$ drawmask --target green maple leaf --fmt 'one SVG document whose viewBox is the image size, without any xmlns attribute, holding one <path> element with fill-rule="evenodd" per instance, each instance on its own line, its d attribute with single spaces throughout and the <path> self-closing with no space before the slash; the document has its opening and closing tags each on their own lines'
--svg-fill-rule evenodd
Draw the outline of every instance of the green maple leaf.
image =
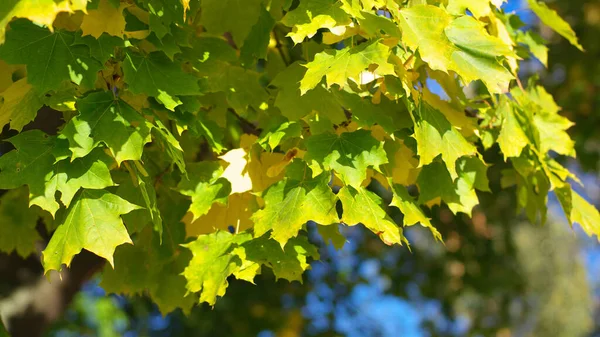
<svg viewBox="0 0 600 337">
<path fill-rule="evenodd" d="M 511 159 L 513 166 L 518 173 L 516 181 L 517 185 L 517 203 L 520 209 L 524 209 L 529 220 L 534 223 L 538 221 L 538 215 L 543 225 L 547 217 L 547 197 L 551 187 L 551 182 L 544 168 L 539 166 L 539 156 L 529 149 L 522 152 L 520 156 Z"/>
<path fill-rule="evenodd" d="M 530 31 L 524 32 L 520 30 L 516 32 L 517 36 L 516 42 L 524 44 L 528 47 L 530 51 L 543 65 L 547 67 L 548 59 L 548 47 L 546 47 L 546 41 L 538 34 L 534 32 Z"/>
<path fill-rule="evenodd" d="M 415 117 L 415 134 L 414 136 L 417 141 L 417 153 L 420 157 L 420 166 L 429 164 L 440 154 L 448 169 L 453 178 L 457 177 L 455 164 L 458 158 L 465 156 L 474 155 L 477 151 L 474 145 L 468 142 L 462 135 L 446 118 L 443 114 L 435 109 L 423 101 L 413 113 Z"/>
<path fill-rule="evenodd" d="M 223 296 L 228 286 L 227 277 L 237 271 L 242 264 L 241 260 L 238 256 L 231 254 L 231 250 L 239 244 L 251 240 L 252 236 L 246 233 L 242 233 L 234 235 L 223 231 L 218 231 L 212 234 L 199 236 L 198 239 L 190 243 L 183 245 L 191 251 L 193 256 L 189 264 L 184 270 L 183 274 L 187 281 L 187 289 L 191 292 L 200 292 L 200 302 L 206 302 L 211 305 L 214 305 L 217 296 Z"/>
<path fill-rule="evenodd" d="M 346 238 L 341 234 L 339 228 L 341 227 L 338 225 L 317 225 L 317 229 L 323 240 L 327 245 L 330 241 L 335 249 L 339 250 L 343 248 L 346 242 Z"/>
<path fill-rule="evenodd" d="M 318 259 L 319 255 L 316 247 L 308 242 L 308 239 L 304 236 L 290 239 L 283 248 L 275 241 L 263 236 L 243 243 L 233 250 L 232 253 L 238 256 L 242 262 L 241 266 L 234 274 L 236 278 L 245 280 L 253 283 L 254 277 L 260 273 L 261 266 L 264 265 L 272 269 L 276 279 L 285 279 L 289 281 L 297 281 L 302 282 L 302 273 L 311 266 L 308 263 L 308 258 Z"/>
<path fill-rule="evenodd" d="M 24 126 L 35 119 L 38 111 L 42 106 L 44 104 L 30 84 L 28 84 L 26 79 L 20 79 L 14 83 L 3 92 L 0 95 L 4 101 L 0 107 L 0 129 L 10 122 L 10 128 L 17 131 L 21 131 Z"/>
<path fill-rule="evenodd" d="M 69 266 L 73 256 L 85 249 L 105 259 L 113 266 L 113 255 L 116 247 L 125 243 L 132 243 L 127 231 L 120 216 L 128 213 L 140 207 L 104 190 L 83 190 L 76 198 L 54 233 L 43 253 L 43 264 L 46 273 L 51 270 L 60 271 L 62 264 Z"/>
<path fill-rule="evenodd" d="M 295 237 L 304 224 L 310 221 L 325 225 L 339 222 L 335 206 L 337 198 L 328 185 L 331 174 L 323 173 L 313 178 L 312 171 L 301 161 L 295 160 L 288 167 L 286 173 L 288 178 L 268 188 L 263 196 L 265 203 L 265 207 L 254 214 L 251 219 L 255 222 L 254 233 L 256 238 L 271 230 L 271 237 L 284 247 L 290 238 Z"/>
<path fill-rule="evenodd" d="M 575 33 L 567 22 L 560 17 L 555 11 L 547 7 L 546 3 L 541 3 L 535 0 L 528 0 L 528 3 L 531 10 L 536 13 L 542 22 L 567 39 L 572 45 L 576 46 L 579 50 L 583 51 L 583 47 L 579 43 Z"/>
<path fill-rule="evenodd" d="M 345 91 L 338 91 L 333 94 L 338 100 L 340 104 L 352 113 L 352 119 L 357 122 L 360 126 L 369 127 L 376 125 L 383 127 L 385 131 L 391 134 L 394 132 L 403 128 L 411 128 L 413 124 L 409 113 L 404 105 L 386 98 L 382 96 L 380 104 L 373 104 L 369 98 L 362 98 L 355 94 Z"/>
<path fill-rule="evenodd" d="M 184 12 L 184 6 L 180 1 L 166 0 L 151 0 L 143 2 L 149 13 L 148 23 L 149 23 L 150 30 L 156 34 L 158 38 L 162 39 L 167 34 L 171 31 L 171 25 L 174 23 L 179 24 L 183 24 Z"/>
<path fill-rule="evenodd" d="M 243 65 L 248 68 L 253 65 L 255 59 L 266 59 L 268 47 L 270 39 L 270 34 L 276 22 L 268 11 L 261 5 L 260 8 L 260 15 L 257 22 L 253 25 L 246 38 L 240 51 L 240 60 Z"/>
<path fill-rule="evenodd" d="M 35 243 L 42 239 L 36 229 L 38 217 L 38 213 L 28 207 L 28 195 L 27 190 L 23 188 L 8 191 L 0 197 L 0 233 L 0 251 L 7 253 L 11 253 L 15 250 L 21 257 L 25 258 L 36 251 Z"/>
<path fill-rule="evenodd" d="M 258 143 L 266 150 L 272 151 L 278 146 L 285 140 L 290 139 L 296 139 L 302 135 L 302 124 L 295 122 L 287 122 L 278 123 L 279 119 L 273 128 L 265 133 L 258 139 Z"/>
<path fill-rule="evenodd" d="M 183 151 L 183 150 L 179 142 L 174 136 L 168 128 L 156 117 L 154 123 L 156 124 L 153 130 L 154 130 L 160 145 L 164 152 L 170 157 L 172 161 L 178 168 L 183 174 L 187 174 Z"/>
<path fill-rule="evenodd" d="M 474 188 L 475 181 L 480 181 L 484 178 L 478 178 L 473 176 L 472 170 L 465 169 L 465 171 L 459 170 L 459 178 L 454 182 L 447 169 L 441 162 L 434 162 L 423 167 L 417 179 L 417 183 L 420 192 L 419 201 L 421 204 L 435 200 L 439 198 L 445 202 L 453 213 L 462 212 L 471 215 L 472 208 L 480 203 Z"/>
<path fill-rule="evenodd" d="M 566 131 L 575 124 L 564 117 L 559 115 L 560 108 L 555 102 L 551 95 L 541 86 L 530 86 L 526 92 L 514 88 L 511 92 L 515 98 L 524 110 L 536 112 L 532 118 L 527 119 L 530 125 L 532 120 L 539 135 L 539 148 L 543 154 L 551 150 L 562 155 L 575 156 L 574 142 Z"/>
<path fill-rule="evenodd" d="M 78 158 L 71 162 L 67 159 L 57 161 L 55 156 L 66 150 L 66 145 L 54 137 L 50 137 L 38 130 L 34 130 L 21 133 L 9 140 L 17 149 L 8 153 L 0 158 L 0 188 L 12 189 L 24 185 L 29 185 L 30 205 L 37 205 L 54 215 L 60 206 L 54 197 L 57 191 L 61 192 L 60 199 L 62 203 L 68 207 L 73 197 L 80 188 L 99 189 L 114 185 L 108 167 L 113 160 L 101 150 L 94 151 L 84 158 Z"/>
<path fill-rule="evenodd" d="M 188 168 L 189 173 L 188 178 L 182 179 L 177 188 L 180 193 L 192 197 L 192 203 L 189 208 L 193 215 L 193 222 L 203 215 L 207 214 L 214 203 L 217 202 L 223 204 L 227 203 L 228 197 L 231 192 L 231 184 L 227 179 L 219 177 L 223 172 L 222 167 L 216 162 L 208 162 L 203 162 L 190 164 Z"/>
<path fill-rule="evenodd" d="M 367 174 L 367 168 L 372 167 L 378 170 L 380 165 L 388 163 L 387 155 L 383 147 L 383 143 L 375 139 L 368 130 L 358 130 L 353 132 L 347 132 L 343 133 L 339 136 L 331 133 L 325 133 L 314 135 L 306 140 L 307 152 L 304 159 L 314 169 L 320 167 L 326 170 L 334 170 L 340 177 L 344 183 L 358 188 L 366 178 Z"/>
<path fill-rule="evenodd" d="M 115 161 L 101 149 L 95 149 L 88 155 L 82 158 L 78 158 L 72 161 L 68 159 L 57 162 L 54 168 L 55 174 L 47 184 L 47 189 L 61 192 L 60 201 L 68 208 L 75 194 L 82 188 L 91 189 L 101 189 L 114 185 L 110 172 L 109 166 Z"/>
<path fill-rule="evenodd" d="M 511 46 L 496 37 L 489 35 L 481 22 L 469 16 L 462 16 L 453 20 L 444 30 L 447 37 L 451 42 L 460 48 L 480 57 L 494 58 L 502 56 L 507 56 L 516 57 L 516 55 L 512 50 Z"/>
<path fill-rule="evenodd" d="M 361 30 L 363 30 L 369 35 L 376 37 L 382 37 L 382 31 L 389 36 L 397 38 L 401 38 L 401 34 L 400 30 L 396 24 L 391 20 L 383 16 L 378 15 L 368 12 L 361 12 L 362 18 L 358 18 L 358 20 Z"/>
<path fill-rule="evenodd" d="M 338 26 L 348 25 L 351 21 L 350 16 L 340 7 L 340 2 L 333 0 L 308 0 L 300 2 L 298 6 L 294 10 L 290 11 L 282 18 L 281 22 L 288 27 L 292 27 L 292 31 L 287 35 L 296 43 L 300 43 L 307 37 L 311 37 L 315 35 L 320 28 L 332 28 Z"/>
<path fill-rule="evenodd" d="M 338 196 L 342 204 L 343 211 L 342 218 L 343 223 L 352 226 L 356 225 L 360 223 L 379 236 L 386 245 L 408 243 L 401 228 L 397 226 L 382 207 L 384 207 L 383 201 L 379 196 L 363 187 L 355 188 L 351 186 L 345 186 L 338 192 Z"/>
<path fill-rule="evenodd" d="M 7 34 L 6 42 L 0 46 L 0 59 L 12 64 L 26 64 L 28 73 L 27 80 L 36 90 L 43 93 L 54 89 L 60 86 L 61 82 L 68 80 L 89 88 L 93 88 L 97 73 L 102 68 L 102 64 L 90 56 L 90 49 L 87 45 L 75 44 L 75 33 L 62 30 L 58 30 L 53 33 L 26 20 L 18 20 L 11 23 L 11 29 Z"/>
<path fill-rule="evenodd" d="M 0 3 L 0 44 L 4 43 L 5 33 L 5 29 L 8 23 L 15 17 L 26 18 L 39 25 L 51 26 L 57 14 L 61 12 L 70 12 L 80 10 L 85 10 L 89 0 L 5 0 Z"/>
<path fill-rule="evenodd" d="M 19 134 L 6 140 L 15 146 L 15 150 L 8 152 L 0 157 L 0 188 L 5 189 L 12 189 L 17 188 L 23 185 L 29 185 L 30 205 L 37 205 L 54 215 L 60 207 L 54 196 L 56 189 L 49 187 L 48 183 L 54 175 L 54 166 L 55 158 L 52 153 L 55 151 L 56 143 L 54 137 L 50 137 L 39 130 L 31 130 Z"/>
<path fill-rule="evenodd" d="M 431 223 L 430 219 L 426 216 L 412 196 L 410 196 L 405 186 L 396 184 L 394 184 L 392 189 L 393 193 L 393 198 L 390 205 L 399 208 L 404 216 L 403 223 L 404 221 L 404 226 L 411 226 L 418 223 L 422 226 L 428 228 L 436 239 L 443 243 L 441 234 L 437 230 Z"/>
<path fill-rule="evenodd" d="M 316 111 L 329 118 L 333 124 L 338 124 L 346 120 L 343 109 L 336 100 L 332 93 L 322 86 L 318 86 L 302 95 L 300 88 L 300 82 L 308 69 L 296 62 L 280 72 L 271 83 L 279 89 L 274 103 L 281 111 L 282 115 L 286 117 L 291 121 L 296 121 L 303 118 L 312 112 Z"/>
<path fill-rule="evenodd" d="M 121 48 L 125 46 L 125 41 L 119 37 L 110 35 L 104 32 L 99 38 L 95 38 L 89 35 L 85 36 L 76 35 L 74 43 L 76 45 L 87 45 L 90 49 L 90 55 L 97 60 L 102 64 L 105 64 L 110 58 L 115 56 L 115 51 L 117 47 L 121 47 Z"/>
<path fill-rule="evenodd" d="M 125 102 L 114 97 L 112 92 L 94 92 L 79 100 L 76 105 L 79 112 L 65 127 L 60 136 L 68 139 L 73 158 L 84 157 L 102 143 L 106 145 L 119 165 L 124 160 L 140 160 L 144 145 L 151 141 L 149 123 L 141 115 Z"/>
<path fill-rule="evenodd" d="M 245 69 L 238 66 L 234 66 L 220 61 L 212 70 L 209 76 L 210 80 L 208 87 L 208 91 L 213 92 L 225 92 L 227 101 L 231 108 L 241 113 L 246 111 L 249 106 L 258 111 L 263 110 L 268 106 L 269 96 L 260 83 L 260 74 L 255 71 Z"/>
<path fill-rule="evenodd" d="M 510 48 L 497 38 L 490 36 L 476 20 L 465 16 L 455 19 L 446 11 L 442 8 L 430 5 L 417 5 L 401 10 L 399 19 L 403 34 L 403 41 L 414 50 L 418 49 L 421 57 L 432 69 L 447 72 L 451 70 L 460 75 L 466 83 L 476 80 L 481 79 L 492 93 L 499 93 L 506 92 L 510 81 L 513 77 L 500 63 L 496 58 L 515 55 Z"/>
<path fill-rule="evenodd" d="M 192 294 L 186 294 L 186 280 L 181 274 L 191 259 L 190 252 L 178 246 L 185 241 L 185 233 L 184 226 L 180 223 L 173 223 L 165 233 L 161 244 L 161 236 L 149 228 L 141 232 L 134 240 L 134 245 L 124 245 L 117 247 L 114 256 L 114 267 L 106 266 L 102 274 L 101 287 L 110 293 L 134 295 L 147 291 L 152 299 L 157 305 L 162 314 L 166 314 L 173 311 L 177 308 L 181 308 L 185 313 L 189 313 L 191 308 L 197 301 L 197 297 Z"/>
<path fill-rule="evenodd" d="M 139 54 L 132 51 L 126 51 L 126 56 L 123 65 L 124 80 L 128 83 L 128 88 L 132 93 L 139 94 L 146 94 L 155 98 L 164 105 L 167 109 L 172 110 L 182 103 L 176 95 L 197 95 L 201 93 L 197 77 L 183 71 L 181 64 L 170 60 L 163 52 L 153 52 L 146 55 Z"/>
<path fill-rule="evenodd" d="M 139 162 L 135 162 L 135 165 L 128 166 L 131 176 L 131 180 L 136 193 L 139 195 L 134 203 L 138 203 L 145 206 L 145 209 L 153 225 L 154 230 L 159 233 L 159 237 L 162 238 L 163 230 L 163 222 L 161 214 L 157 204 L 157 197 L 153 182 L 143 167 Z"/>
<path fill-rule="evenodd" d="M 328 88 L 337 83 L 342 89 L 349 79 L 361 84 L 361 73 L 374 64 L 378 66 L 372 73 L 381 76 L 395 73 L 393 65 L 387 62 L 390 52 L 389 47 L 375 40 L 355 47 L 347 47 L 341 50 L 329 50 L 316 54 L 313 61 L 306 64 L 307 71 L 300 83 L 301 94 L 303 95 L 308 91 L 316 87 L 325 76 Z"/>
<path fill-rule="evenodd" d="M 246 38 L 253 27 L 259 20 L 261 14 L 262 0 L 205 0 L 201 2 L 201 15 L 200 22 L 206 29 L 210 33 L 219 35 L 228 32 L 233 36 L 233 40 L 238 47 L 242 47 Z"/>
</svg>

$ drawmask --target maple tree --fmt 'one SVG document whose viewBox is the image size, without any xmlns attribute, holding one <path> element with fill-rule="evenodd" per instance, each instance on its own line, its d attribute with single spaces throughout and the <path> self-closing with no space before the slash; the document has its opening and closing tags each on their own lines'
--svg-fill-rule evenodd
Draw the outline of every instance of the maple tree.
<svg viewBox="0 0 600 337">
<path fill-rule="evenodd" d="M 579 180 L 556 160 L 556 156 L 575 156 L 574 144 L 567 131 L 573 124 L 565 118 L 551 96 L 533 78 L 524 86 L 518 80 L 519 63 L 533 56 L 545 64 L 548 50 L 534 32 L 521 30 L 517 19 L 501 10 L 502 0 L 444 0 L 436 1 L 352 0 L 248 1 L 200 0 L 11 0 L 0 3 L 0 126 L 18 133 L 7 140 L 15 148 L 0 157 L 0 189 L 7 190 L 0 199 L 0 251 L 31 255 L 40 237 L 35 226 L 40 220 L 52 235 L 41 257 L 46 274 L 68 268 L 74 256 L 85 249 L 107 260 L 100 283 L 109 293 L 147 293 L 164 314 L 180 307 L 186 313 L 198 301 L 213 305 L 226 292 L 230 276 L 252 283 L 263 267 L 272 269 L 275 277 L 299 282 L 311 259 L 319 259 L 318 249 L 305 236 L 306 222 L 315 222 L 322 237 L 339 248 L 345 242 L 336 225 L 363 225 L 387 244 L 410 245 L 402 230 L 417 224 L 427 227 L 438 241 L 444 240 L 430 219 L 428 207 L 444 202 L 452 212 L 470 214 L 479 201 L 478 192 L 490 192 L 484 151 L 499 150 L 511 167 L 503 171 L 503 187 L 515 186 L 517 203 L 533 223 L 546 221 L 548 193 L 554 191 L 570 223 L 577 223 L 590 235 L 600 235 L 600 214 L 568 182 Z M 571 27 L 544 3 L 530 0 L 530 7 L 544 23 L 582 50 Z M 44 105 L 62 113 L 64 123 L 58 129 L 45 132 L 27 127 Z M 375 184 L 392 193 L 391 201 L 376 193 Z M 399 224 L 389 214 L 393 207 L 404 215 Z M 430 89 L 433 81 L 441 87 L 440 93 Z"/>
</svg>

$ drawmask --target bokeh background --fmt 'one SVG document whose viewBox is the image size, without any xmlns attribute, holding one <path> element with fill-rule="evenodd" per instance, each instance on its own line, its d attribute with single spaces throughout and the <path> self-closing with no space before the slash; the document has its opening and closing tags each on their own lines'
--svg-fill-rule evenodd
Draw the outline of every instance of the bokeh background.
<svg viewBox="0 0 600 337">
<path fill-rule="evenodd" d="M 600 243 L 586 236 L 578 227 L 570 228 L 556 199 L 550 196 L 550 221 L 544 226 L 533 226 L 517 214 L 513 191 L 499 191 L 501 165 L 494 165 L 489 174 L 493 193 L 480 193 L 481 206 L 476 209 L 472 219 L 454 215 L 445 207 L 437 207 L 430 212 L 446 242 L 444 246 L 435 242 L 427 230 L 413 226 L 406 232 L 413 249 L 384 246 L 378 238 L 357 227 L 343 229 L 348 241 L 340 252 L 320 241 L 312 225 L 308 227 L 311 240 L 321 246 L 322 261 L 313 262 L 303 284 L 278 281 L 268 272 L 257 278 L 256 285 L 232 280 L 226 296 L 218 301 L 213 309 L 205 305 L 195 307 L 189 317 L 178 311 L 163 317 L 147 298 L 106 295 L 95 278 L 85 284 L 82 291 L 75 295 L 65 314 L 54 323 L 47 336 L 65 337 L 74 336 L 239 336 L 276 337 L 311 336 L 385 337 L 458 336 L 528 336 L 559 337 L 600 336 Z M 586 51 L 582 53 L 536 21 L 524 0 L 509 0 L 504 6 L 505 11 L 519 16 L 528 29 L 538 30 L 550 45 L 548 69 L 534 59 L 523 64 L 520 76 L 523 82 L 536 75 L 563 108 L 563 113 L 577 124 L 569 131 L 577 143 L 577 160 L 560 160 L 582 178 L 583 186 L 577 186 L 596 206 L 600 206 L 600 23 L 600 0 L 558 0 L 549 2 L 573 27 Z M 12 303 L 4 298 L 11 287 L 0 280 L 0 312 L 9 310 Z M 485 154 L 487 162 L 499 162 L 497 150 Z"/>
</svg>

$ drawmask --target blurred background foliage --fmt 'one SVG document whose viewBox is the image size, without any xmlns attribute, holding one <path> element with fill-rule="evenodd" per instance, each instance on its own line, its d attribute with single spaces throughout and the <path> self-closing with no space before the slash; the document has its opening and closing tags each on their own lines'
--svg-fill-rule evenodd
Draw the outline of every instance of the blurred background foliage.
<svg viewBox="0 0 600 337">
<path fill-rule="evenodd" d="M 195 307 L 188 317 L 179 310 L 163 317 L 146 297 L 126 298 L 114 295 L 106 296 L 94 278 L 77 294 L 62 318 L 56 321 L 47 335 L 59 337 L 76 336 L 241 336 L 276 337 L 311 336 L 418 336 L 538 336 L 559 337 L 600 336 L 600 248 L 597 242 L 568 227 L 556 200 L 551 200 L 552 220 L 543 227 L 531 225 L 515 213 L 514 190 L 499 191 L 503 157 L 493 148 L 485 154 L 485 161 L 492 164 L 489 175 L 493 193 L 480 193 L 481 205 L 474 212 L 472 219 L 454 215 L 445 207 L 435 207 L 429 214 L 445 239 L 445 245 L 437 244 L 423 228 L 411 228 L 406 232 L 413 249 L 384 246 L 377 237 L 356 228 L 345 228 L 348 241 L 340 251 L 321 242 L 322 261 L 313 262 L 303 284 L 274 281 L 273 275 L 266 273 L 257 278 L 256 285 L 232 280 L 226 296 L 218 301 L 213 309 L 205 305 Z M 510 0 L 504 10 L 517 14 L 530 28 L 541 30 L 542 37 L 550 42 L 549 68 L 532 59 L 522 70 L 521 79 L 537 75 L 563 108 L 563 114 L 577 123 L 570 131 L 577 144 L 577 161 L 564 163 L 583 175 L 583 188 L 598 207 L 600 200 L 600 134 L 597 130 L 600 126 L 600 2 L 596 0 L 555 0 L 548 3 L 571 23 L 586 51 L 582 54 L 566 41 L 532 20 L 525 1 Z M 4 278 L 0 282 L 0 300 L 10 286 Z M 319 235 L 310 235 L 313 241 L 318 242 Z"/>
</svg>

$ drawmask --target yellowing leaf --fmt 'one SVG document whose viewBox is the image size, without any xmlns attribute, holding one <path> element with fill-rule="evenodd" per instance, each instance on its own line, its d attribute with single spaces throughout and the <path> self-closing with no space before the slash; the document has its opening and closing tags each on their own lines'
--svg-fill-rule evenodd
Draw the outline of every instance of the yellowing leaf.
<svg viewBox="0 0 600 337">
<path fill-rule="evenodd" d="M 456 179 L 456 160 L 463 156 L 474 155 L 477 151 L 474 145 L 468 142 L 452 124 L 450 124 L 444 115 L 424 102 L 421 103 L 415 112 L 415 137 L 417 141 L 417 153 L 420 157 L 420 166 L 430 164 L 440 153 L 452 177 Z"/>
<path fill-rule="evenodd" d="M 399 140 L 393 141 L 389 140 L 385 143 L 384 148 L 389 159 L 389 164 L 382 165 L 382 170 L 388 177 L 391 176 L 393 183 L 409 186 L 414 184 L 420 171 L 419 165 L 419 161 L 411 149 L 405 145 L 403 141 Z"/>
<path fill-rule="evenodd" d="M 567 22 L 560 17 L 555 11 L 547 7 L 545 3 L 538 2 L 537 0 L 528 0 L 529 6 L 533 12 L 535 12 L 540 19 L 544 24 L 548 26 L 567 39 L 570 43 L 578 48 L 578 49 L 583 51 L 583 47 L 579 43 L 577 37 L 575 33 Z"/>
<path fill-rule="evenodd" d="M 350 18 L 346 12 L 342 9 L 339 2 L 334 0 L 311 0 L 300 2 L 298 7 L 286 14 L 282 19 L 282 23 L 287 26 L 292 28 L 292 32 L 287 35 L 296 43 L 300 43 L 307 37 L 312 37 L 317 33 L 318 29 L 325 28 L 332 28 L 345 25 L 351 22 Z"/>
<path fill-rule="evenodd" d="M 114 36 L 122 37 L 125 31 L 126 22 L 125 18 L 122 14 L 124 8 L 128 7 L 128 3 L 122 3 L 117 9 L 107 0 L 100 0 L 99 4 L 97 9 L 91 10 L 84 17 L 81 25 L 82 35 L 91 35 L 96 38 L 98 38 L 104 33 Z"/>
<path fill-rule="evenodd" d="M 303 162 L 296 160 L 288 167 L 287 174 L 288 178 L 272 186 L 264 192 L 265 207 L 254 214 L 252 218 L 255 223 L 254 232 L 256 237 L 261 236 L 268 231 L 272 230 L 271 237 L 283 246 L 292 238 L 296 236 L 303 225 L 312 220 L 323 225 L 327 225 L 338 222 L 335 204 L 337 198 L 328 185 L 330 174 L 324 173 L 313 178 L 313 173 Z"/>
<path fill-rule="evenodd" d="M 225 204 L 221 203 L 213 203 L 209 211 L 204 215 L 193 221 L 193 214 L 189 211 L 182 220 L 186 225 L 186 235 L 189 237 L 195 237 L 204 234 L 212 233 L 218 230 L 229 231 L 233 229 L 234 232 L 242 232 L 249 228 L 253 227 L 254 223 L 251 218 L 255 211 L 259 209 L 255 196 L 248 192 L 243 193 L 238 193 L 229 195 Z"/>
<path fill-rule="evenodd" d="M 314 88 L 320 83 L 324 76 L 328 87 L 336 84 L 343 88 L 349 79 L 357 83 L 361 83 L 361 73 L 372 65 L 378 65 L 374 72 L 378 75 L 394 74 L 394 69 L 393 65 L 387 62 L 390 53 L 388 47 L 377 40 L 354 47 L 347 47 L 341 50 L 328 50 L 324 52 L 316 54 L 314 60 L 306 65 L 307 71 L 300 83 L 300 90 L 302 95 Z"/>
<path fill-rule="evenodd" d="M 514 55 L 511 48 L 498 39 L 489 35 L 475 19 L 465 16 L 455 19 L 447 12 L 439 7 L 428 5 L 418 5 L 400 10 L 400 24 L 403 30 L 403 39 L 408 46 L 414 50 L 418 49 L 421 57 L 432 69 L 447 72 L 451 70 L 459 74 L 466 83 L 476 80 L 481 79 L 492 93 L 502 93 L 508 90 L 509 83 L 513 76 L 500 63 L 496 58 Z"/>
<path fill-rule="evenodd" d="M 3 99 L 3 103 L 0 107 L 0 129 L 10 122 L 10 128 L 14 130 L 21 131 L 24 126 L 36 118 L 38 110 L 42 107 L 43 103 L 36 92 L 32 90 L 32 86 L 24 78 L 14 83 L 0 95 Z"/>
<path fill-rule="evenodd" d="M 221 177 L 227 179 L 231 184 L 231 194 L 246 192 L 252 190 L 252 179 L 251 179 L 247 169 L 248 159 L 248 155 L 245 149 L 241 148 L 231 150 L 224 155 L 219 157 L 220 158 L 229 164 L 226 168 Z"/>
<path fill-rule="evenodd" d="M 35 23 L 49 27 L 52 31 L 52 24 L 57 14 L 61 12 L 73 12 L 77 10 L 81 10 L 85 11 L 87 6 L 88 0 L 4 0 L 0 2 L 0 44 L 4 43 L 5 28 L 12 18 L 17 17 L 26 18 Z"/>
<path fill-rule="evenodd" d="M 466 14 L 466 10 L 468 10 L 477 18 L 487 16 L 491 13 L 490 0 L 448 0 L 447 11 L 454 15 L 462 15 Z"/>
</svg>

